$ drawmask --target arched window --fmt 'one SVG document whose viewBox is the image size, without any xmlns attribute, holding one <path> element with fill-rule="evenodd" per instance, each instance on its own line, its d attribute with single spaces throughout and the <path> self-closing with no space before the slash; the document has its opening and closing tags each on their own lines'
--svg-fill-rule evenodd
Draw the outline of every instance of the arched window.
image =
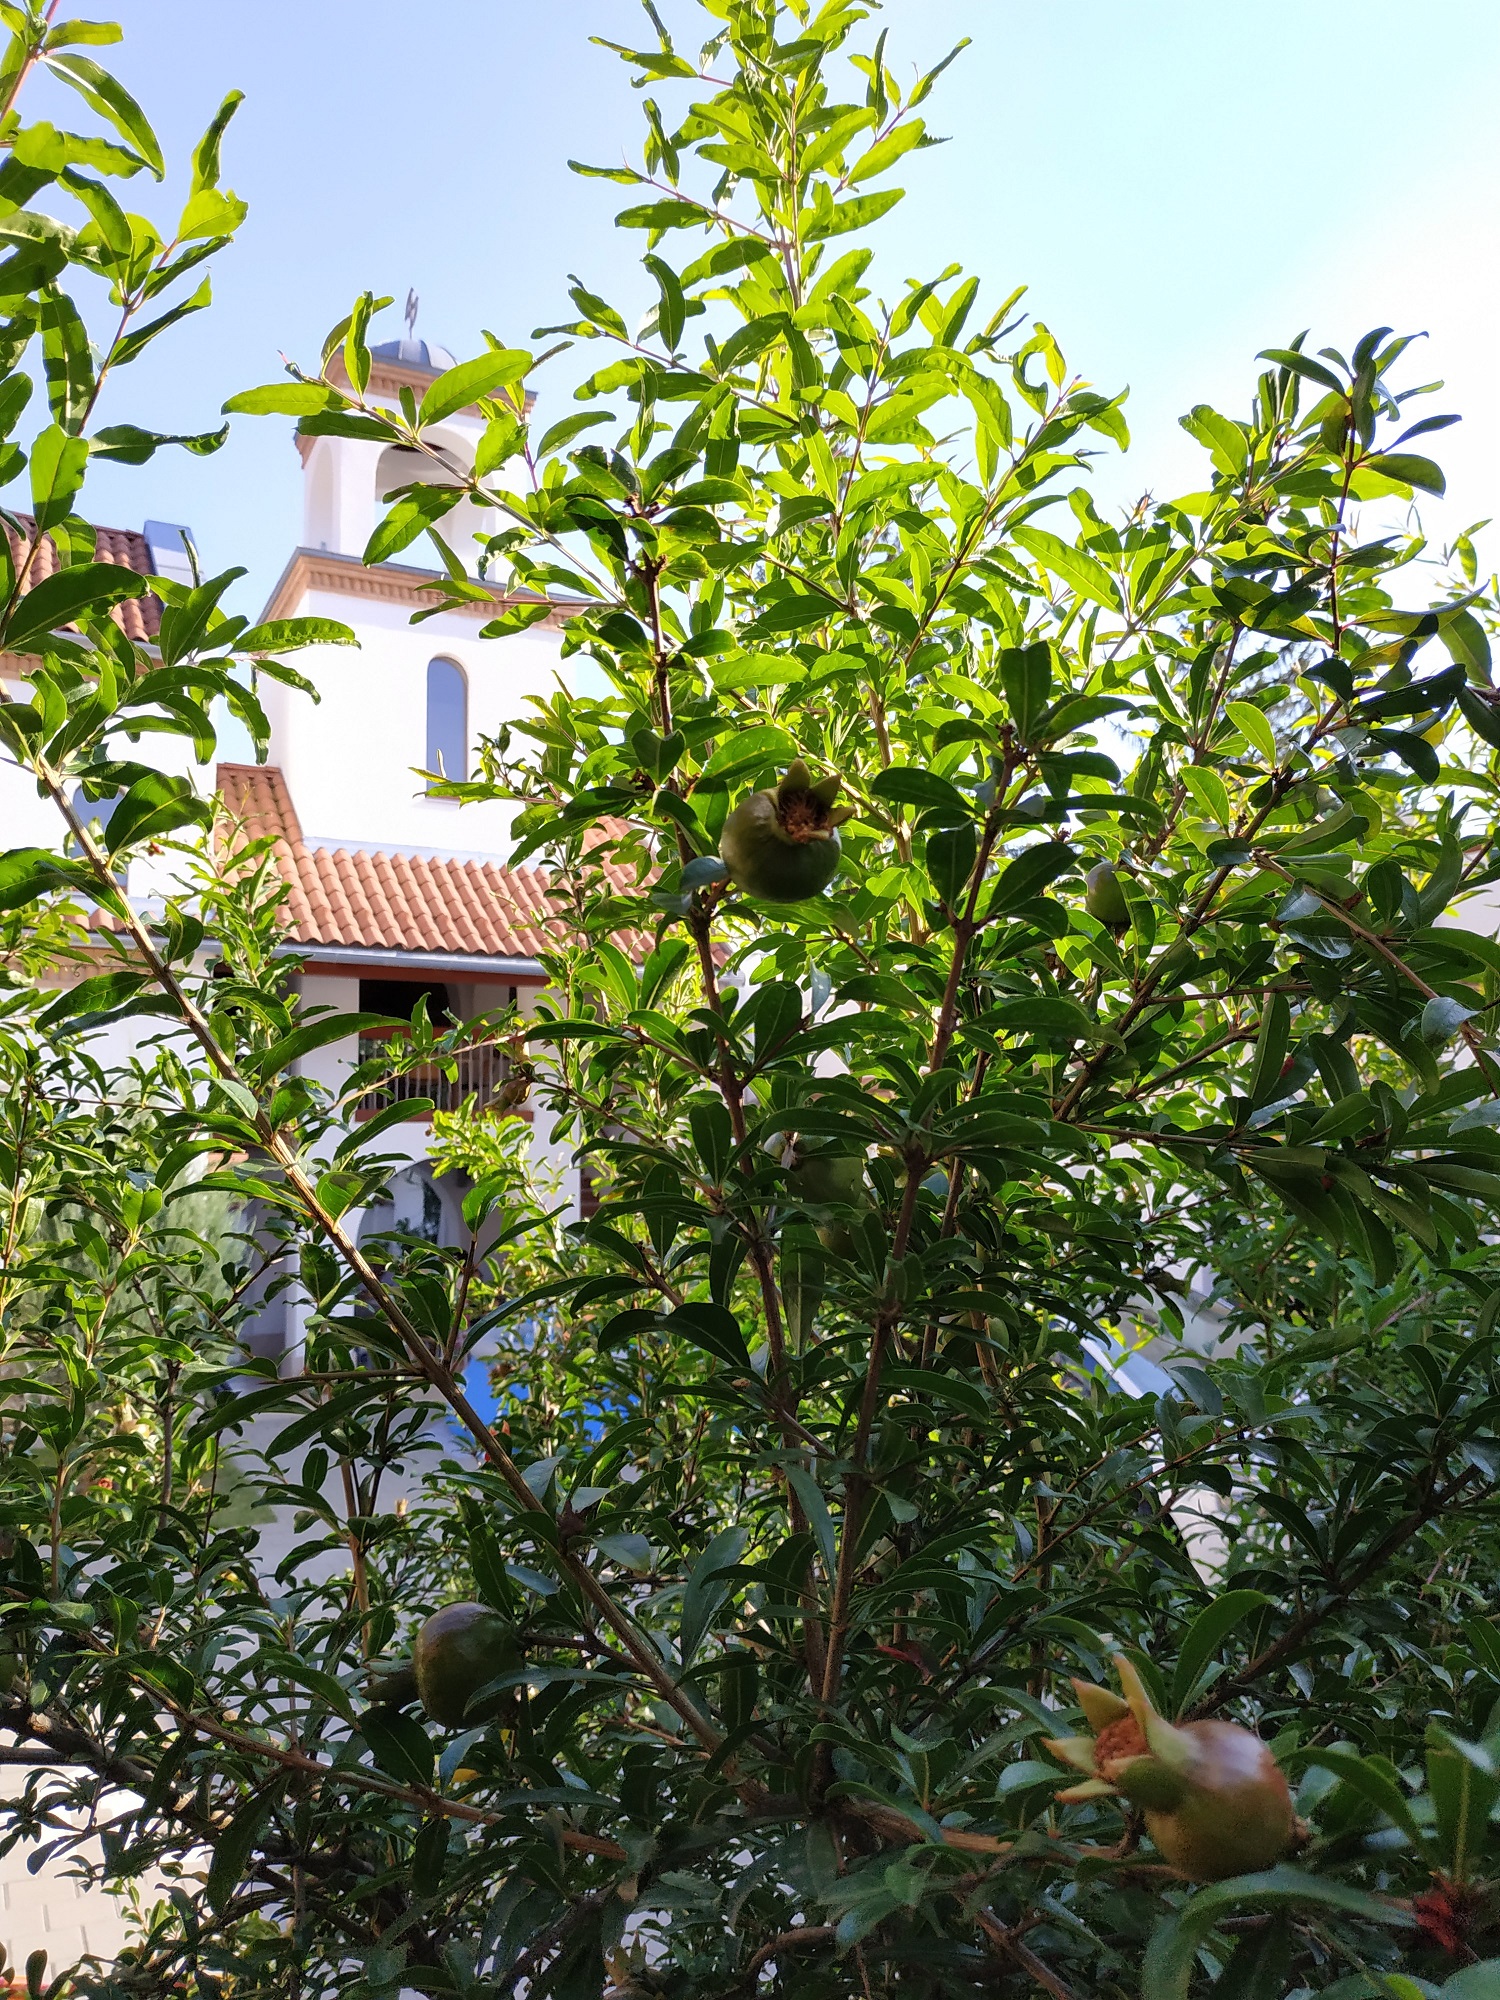
<svg viewBox="0 0 1500 2000">
<path fill-rule="evenodd" d="M 429 662 L 427 673 L 426 769 L 453 781 L 465 781 L 468 769 L 468 727 L 466 679 L 462 669 L 450 660 L 438 658 Z"/>
</svg>

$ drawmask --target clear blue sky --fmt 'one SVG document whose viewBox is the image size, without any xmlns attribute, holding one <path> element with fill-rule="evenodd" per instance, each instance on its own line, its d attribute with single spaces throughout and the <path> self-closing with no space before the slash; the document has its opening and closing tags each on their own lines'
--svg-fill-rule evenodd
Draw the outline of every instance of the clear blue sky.
<svg viewBox="0 0 1500 2000">
<path fill-rule="evenodd" d="M 1500 510 L 1493 471 L 1500 458 L 1500 146 L 1493 109 L 1500 84 L 1500 9 L 1494 1 L 1172 0 L 892 0 L 883 13 L 892 60 L 910 74 L 966 34 L 974 39 L 928 105 L 929 127 L 954 141 L 903 163 L 908 200 L 881 229 L 881 290 L 956 261 L 981 274 L 993 304 L 1020 281 L 1073 364 L 1104 389 L 1128 384 L 1135 444 L 1125 467 L 1101 476 L 1104 500 L 1198 485 L 1202 459 L 1175 421 L 1196 400 L 1242 408 L 1254 380 L 1256 350 L 1312 326 L 1315 340 L 1347 347 L 1371 323 L 1429 331 L 1419 379 L 1441 375 L 1466 423 L 1435 441 L 1450 472 L 1451 505 L 1433 519 L 1442 530 Z M 637 236 L 616 236 L 610 221 L 628 191 L 568 173 L 567 156 L 610 163 L 637 146 L 639 107 L 623 67 L 587 37 L 639 38 L 643 15 L 627 0 L 115 0 L 128 40 L 109 55 L 156 119 L 170 158 L 181 160 L 226 88 L 248 94 L 226 144 L 226 181 L 252 204 L 240 244 L 220 262 L 215 309 L 180 330 L 122 380 L 107 414 L 175 430 L 211 426 L 226 394 L 277 375 L 279 350 L 315 365 L 321 337 L 359 290 L 422 295 L 420 332 L 471 353 L 486 325 L 513 343 L 567 314 L 566 273 L 576 271 L 632 313 L 646 304 Z M 245 609 L 258 608 L 294 544 L 300 524 L 299 468 L 286 420 L 238 420 L 227 449 L 208 461 L 166 453 L 144 469 L 103 468 L 90 490 L 95 518 L 126 527 L 150 515 L 190 523 L 211 566 L 246 565 Z M 560 373 L 541 414 L 566 413 L 571 383 Z M 674 22 L 697 11 L 672 0 Z"/>
</svg>

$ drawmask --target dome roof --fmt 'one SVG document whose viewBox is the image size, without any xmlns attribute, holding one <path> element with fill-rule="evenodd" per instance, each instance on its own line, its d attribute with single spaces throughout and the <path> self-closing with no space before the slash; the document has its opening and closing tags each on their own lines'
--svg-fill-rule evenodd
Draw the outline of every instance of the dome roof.
<svg viewBox="0 0 1500 2000">
<path fill-rule="evenodd" d="M 385 342 L 371 348 L 373 358 L 433 374 L 438 374 L 456 365 L 456 358 L 444 347 L 413 338 L 404 338 Z"/>
</svg>

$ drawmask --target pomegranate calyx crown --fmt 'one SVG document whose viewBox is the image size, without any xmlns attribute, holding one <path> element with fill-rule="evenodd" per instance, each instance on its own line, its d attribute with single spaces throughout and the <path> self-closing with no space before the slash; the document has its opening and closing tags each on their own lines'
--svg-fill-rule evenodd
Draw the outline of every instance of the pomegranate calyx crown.
<svg viewBox="0 0 1500 2000">
<path fill-rule="evenodd" d="M 1080 1736 L 1068 1738 L 1044 1740 L 1044 1747 L 1058 1759 L 1091 1777 L 1097 1776 L 1097 1768 L 1095 1760 L 1095 1742 L 1093 1736 Z"/>
<path fill-rule="evenodd" d="M 1113 1722 L 1121 1720 L 1131 1712 L 1127 1702 L 1111 1690 L 1074 1678 L 1071 1683 L 1078 1701 L 1090 1726 L 1096 1733 Z"/>
</svg>

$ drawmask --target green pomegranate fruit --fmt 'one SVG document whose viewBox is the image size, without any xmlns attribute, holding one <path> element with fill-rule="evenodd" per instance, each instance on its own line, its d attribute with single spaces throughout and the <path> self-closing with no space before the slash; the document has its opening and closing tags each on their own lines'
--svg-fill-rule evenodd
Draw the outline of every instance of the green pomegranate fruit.
<svg viewBox="0 0 1500 2000">
<path fill-rule="evenodd" d="M 836 875 L 840 856 L 838 826 L 852 815 L 852 808 L 834 805 L 842 782 L 836 773 L 814 783 L 803 760 L 794 760 L 776 789 L 749 794 L 726 818 L 719 852 L 732 881 L 747 894 L 768 902 L 797 902 L 820 893 Z"/>
<path fill-rule="evenodd" d="M 1115 1662 L 1126 1697 L 1077 1680 L 1073 1684 L 1094 1735 L 1051 1741 L 1046 1746 L 1064 1762 L 1085 1774 L 1086 1781 L 1057 1795 L 1065 1801 L 1122 1794 L 1142 1808 L 1150 1837 L 1168 1864 L 1189 1880 L 1208 1882 L 1271 1867 L 1295 1845 L 1302 1834 L 1286 1780 L 1267 1745 L 1250 1730 L 1217 1719 L 1171 1725 L 1156 1712 L 1132 1663 L 1118 1655 Z"/>
<path fill-rule="evenodd" d="M 1112 862 L 1105 860 L 1090 868 L 1085 875 L 1085 907 L 1090 915 L 1116 933 L 1122 933 L 1130 927 L 1132 919 L 1119 872 Z"/>
<path fill-rule="evenodd" d="M 378 1660 L 371 1663 L 368 1676 L 368 1690 L 371 1704 L 377 1706 L 404 1707 L 417 1699 L 419 1692 L 415 1669 L 410 1659 Z"/>
<path fill-rule="evenodd" d="M 418 1632 L 413 1655 L 417 1687 L 423 1708 L 431 1720 L 447 1728 L 460 1728 L 468 1722 L 467 1706 L 479 1689 L 520 1662 L 515 1630 L 502 1615 L 478 1603 L 461 1602 L 447 1605 L 428 1618 Z"/>
<path fill-rule="evenodd" d="M 788 1168 L 787 1189 L 794 1200 L 814 1208 L 833 1206 L 868 1206 L 864 1155 L 821 1152 L 799 1153 Z M 826 1250 L 844 1257 L 852 1256 L 856 1245 L 847 1222 L 832 1220 L 816 1225 L 818 1238 Z"/>
</svg>

